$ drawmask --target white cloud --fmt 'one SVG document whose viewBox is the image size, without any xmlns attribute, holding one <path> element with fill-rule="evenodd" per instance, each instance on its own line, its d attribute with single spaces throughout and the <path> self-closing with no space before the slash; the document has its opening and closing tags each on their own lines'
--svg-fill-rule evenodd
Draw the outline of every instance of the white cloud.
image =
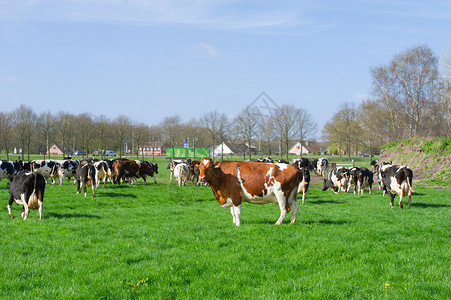
<svg viewBox="0 0 451 300">
<path fill-rule="evenodd" d="M 294 11 L 299 12 L 300 8 L 294 9 L 288 5 L 279 5 L 272 2 L 247 2 L 220 0 L 83 0 L 30 0 L 26 1 L 16 0 L 0 0 L 1 5 L 0 12 L 0 20 L 35 21 L 70 21 L 93 22 L 112 22 L 146 24 L 164 23 L 188 25 L 207 26 L 211 28 L 234 29 L 245 29 L 291 27 L 301 25 L 299 18 Z"/>
<path fill-rule="evenodd" d="M 196 44 L 196 47 L 200 49 L 204 52 L 207 53 L 208 56 L 212 58 L 220 56 L 223 54 L 220 50 L 209 44 L 203 42 Z"/>
</svg>

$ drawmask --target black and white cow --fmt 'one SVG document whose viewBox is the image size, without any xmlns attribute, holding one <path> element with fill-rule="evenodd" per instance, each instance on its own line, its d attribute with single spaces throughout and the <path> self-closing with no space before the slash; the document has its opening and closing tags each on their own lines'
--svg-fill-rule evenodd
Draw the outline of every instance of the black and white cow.
<svg viewBox="0 0 451 300">
<path fill-rule="evenodd" d="M 274 163 L 274 162 L 271 158 L 267 157 L 268 158 L 258 158 L 257 161 L 258 162 L 270 163 Z"/>
<path fill-rule="evenodd" d="M 301 158 L 299 159 L 293 159 L 293 164 L 299 167 L 299 168 L 303 167 L 304 168 L 309 168 L 309 165 L 310 163 L 308 158 Z"/>
<path fill-rule="evenodd" d="M 13 218 L 11 210 L 12 205 L 13 201 L 20 205 L 23 205 L 21 216 L 23 220 L 27 219 L 29 213 L 29 209 L 39 209 L 39 219 L 42 220 L 42 216 L 43 204 L 45 188 L 45 179 L 40 173 L 20 171 L 13 179 L 10 184 L 10 196 L 7 208 L 9 217 Z"/>
<path fill-rule="evenodd" d="M 75 177 L 76 173 L 76 168 L 78 167 L 79 161 L 70 159 L 65 159 L 63 160 L 57 160 L 56 162 L 58 163 L 57 170 L 59 182 L 59 185 L 63 185 L 63 182 L 66 177 L 68 182 L 69 182 L 72 177 Z"/>
<path fill-rule="evenodd" d="M 373 178 L 373 172 L 368 169 L 364 167 L 358 168 L 359 167 L 354 167 L 349 170 L 349 174 L 348 187 L 347 191 L 349 191 L 351 185 L 354 185 L 354 195 L 358 194 L 359 195 L 363 195 L 363 192 L 365 187 L 369 187 L 369 193 L 371 194 L 372 190 Z"/>
<path fill-rule="evenodd" d="M 376 179 L 378 183 L 379 189 L 379 190 L 383 189 L 383 195 L 385 195 L 385 189 L 383 185 L 382 178 L 381 170 L 382 166 L 386 165 L 390 165 L 393 163 L 390 161 L 385 161 L 380 164 L 379 164 L 377 160 L 373 160 L 370 164 L 373 166 L 374 170 L 374 174 L 376 175 Z"/>
<path fill-rule="evenodd" d="M 4 178 L 6 178 L 9 180 L 10 180 L 14 177 L 13 176 L 17 174 L 20 168 L 20 165 L 11 161 L 3 160 L 1 160 L 0 163 L 0 180 Z"/>
<path fill-rule="evenodd" d="M 58 164 L 56 161 L 50 160 L 36 160 L 32 161 L 32 171 L 35 172 L 42 174 L 47 181 L 48 181 L 49 177 L 52 181 L 51 185 L 55 184 L 55 179 L 58 175 Z"/>
<path fill-rule="evenodd" d="M 398 194 L 400 198 L 399 204 L 400 208 L 403 208 L 402 200 L 404 196 L 408 195 L 408 206 L 410 210 L 411 197 L 411 193 L 415 192 L 412 188 L 413 173 L 411 169 L 406 166 L 390 165 L 383 165 L 381 168 L 383 187 L 388 193 L 390 197 L 390 206 L 394 208 L 394 199 L 396 194 Z"/>
<path fill-rule="evenodd" d="M 87 197 L 87 191 L 86 187 L 87 185 L 92 187 L 93 197 L 94 198 L 96 197 L 95 192 L 95 169 L 92 163 L 83 163 L 78 166 L 76 170 L 76 172 L 77 194 L 81 192 L 81 189 L 83 186 L 84 196 Z"/>
<path fill-rule="evenodd" d="M 102 160 L 95 162 L 94 163 L 95 176 L 94 174 L 96 188 L 98 188 L 100 184 L 101 180 L 103 180 L 104 188 L 106 188 L 106 182 L 108 175 L 108 164 L 106 161 Z"/>
<path fill-rule="evenodd" d="M 342 190 L 346 190 L 347 186 L 347 183 L 349 175 L 349 170 L 346 168 L 342 167 L 338 167 L 329 172 L 328 179 L 324 179 L 324 183 L 323 186 L 322 191 L 326 191 L 330 187 L 336 195 L 337 194 Z"/>
<path fill-rule="evenodd" d="M 298 168 L 301 170 L 301 180 L 298 189 L 297 194 L 302 193 L 302 206 L 304 206 L 305 198 L 309 187 L 310 179 L 310 173 L 308 169 L 309 168 L 303 167 Z"/>
<path fill-rule="evenodd" d="M 325 158 L 319 158 L 317 162 L 317 172 L 319 176 L 325 177 L 327 168 L 328 166 L 328 160 Z"/>
</svg>

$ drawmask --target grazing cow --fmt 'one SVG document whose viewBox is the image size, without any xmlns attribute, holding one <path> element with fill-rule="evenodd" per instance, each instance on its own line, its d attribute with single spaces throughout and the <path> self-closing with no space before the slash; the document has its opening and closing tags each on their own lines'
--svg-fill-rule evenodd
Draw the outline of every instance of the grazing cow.
<svg viewBox="0 0 451 300">
<path fill-rule="evenodd" d="M 319 176 L 325 177 L 326 173 L 326 171 L 328 164 L 328 160 L 325 158 L 319 158 L 317 162 L 317 172 Z"/>
<path fill-rule="evenodd" d="M 81 189 L 83 186 L 84 196 L 87 197 L 87 191 L 86 187 L 87 185 L 92 187 L 93 198 L 95 198 L 96 197 L 95 192 L 95 171 L 94 166 L 90 163 L 86 163 L 86 162 L 79 165 L 76 170 L 76 172 L 77 194 L 81 192 Z"/>
<path fill-rule="evenodd" d="M 302 206 L 304 206 L 305 198 L 306 195 L 309 187 L 310 179 L 310 173 L 308 169 L 309 168 L 302 167 L 298 168 L 300 169 L 301 173 L 301 180 L 298 189 L 297 193 L 301 193 L 302 191 Z"/>
<path fill-rule="evenodd" d="M 34 160 L 31 165 L 32 167 L 32 171 L 35 172 L 41 173 L 48 182 L 49 178 L 52 180 L 52 185 L 55 184 L 55 179 L 58 175 L 58 164 L 56 161 L 50 160 Z"/>
<path fill-rule="evenodd" d="M 56 161 L 58 165 L 57 166 L 57 172 L 59 181 L 59 185 L 63 185 L 63 181 L 67 176 L 67 179 L 68 183 L 70 179 L 76 175 L 76 169 L 79 163 L 78 161 L 69 159 L 64 159 L 66 160 L 60 160 Z"/>
<path fill-rule="evenodd" d="M 17 174 L 18 171 L 16 167 L 12 161 L 2 160 L 0 162 L 0 180 L 4 178 L 6 178 L 9 180 L 11 180 L 15 174 Z"/>
<path fill-rule="evenodd" d="M 21 216 L 25 221 L 27 218 L 29 213 L 29 209 L 39 209 L 39 219 L 42 220 L 43 201 L 44 197 L 45 187 L 45 181 L 43 175 L 35 172 L 30 172 L 20 171 L 10 183 L 10 196 L 9 201 L 7 206 L 9 218 L 13 218 L 11 211 L 11 206 L 14 201 L 18 204 L 23 206 Z"/>
<path fill-rule="evenodd" d="M 369 187 L 369 193 L 371 194 L 372 190 L 373 178 L 373 172 L 368 169 L 364 167 L 360 168 L 354 167 L 349 170 L 348 190 L 347 188 L 348 192 L 352 184 L 354 184 L 354 195 L 358 194 L 359 195 L 363 195 L 364 189 L 365 187 Z"/>
<path fill-rule="evenodd" d="M 274 164 L 240 161 L 230 161 L 220 162 L 215 164 L 210 158 L 203 158 L 199 166 L 200 175 L 199 180 L 203 182 L 207 182 L 211 188 L 215 197 L 221 206 L 225 208 L 231 208 L 231 213 L 233 217 L 233 222 L 236 226 L 240 226 L 241 202 L 248 202 L 258 204 L 274 203 L 278 204 L 281 212 L 280 216 L 276 223 L 277 226 L 282 223 L 290 209 L 292 210 L 291 224 L 295 222 L 298 209 L 296 201 L 297 192 L 300 181 L 300 171 L 296 166 L 283 164 Z"/>
<path fill-rule="evenodd" d="M 400 208 L 403 208 L 403 204 L 402 202 L 403 196 L 408 196 L 408 207 L 410 210 L 411 197 L 411 193 L 415 192 L 412 188 L 413 173 L 411 169 L 406 166 L 390 165 L 384 165 L 381 169 L 382 178 L 384 190 L 386 190 L 390 197 L 390 206 L 394 208 L 394 199 L 396 194 L 398 194 L 400 198 L 399 204 Z"/>
<path fill-rule="evenodd" d="M 261 158 L 257 159 L 257 162 L 271 163 L 275 163 L 274 162 L 271 158 L 267 157 L 268 158 Z"/>
<path fill-rule="evenodd" d="M 322 191 L 326 191 L 329 188 L 331 188 L 335 194 L 339 194 L 339 193 L 341 189 L 346 190 L 349 173 L 348 169 L 343 167 L 338 167 L 329 172 L 328 179 L 324 179 L 324 183 L 323 186 Z"/>
<path fill-rule="evenodd" d="M 106 188 L 106 181 L 108 174 L 108 165 L 106 161 L 101 160 L 93 163 L 94 167 L 95 173 L 94 177 L 95 179 L 96 188 L 98 188 L 100 184 L 101 180 L 103 180 L 104 188 Z"/>
<path fill-rule="evenodd" d="M 177 181 L 179 186 L 184 185 L 185 187 L 189 174 L 189 168 L 187 164 L 185 163 L 178 163 L 174 168 L 174 177 L 175 177 Z"/>
</svg>

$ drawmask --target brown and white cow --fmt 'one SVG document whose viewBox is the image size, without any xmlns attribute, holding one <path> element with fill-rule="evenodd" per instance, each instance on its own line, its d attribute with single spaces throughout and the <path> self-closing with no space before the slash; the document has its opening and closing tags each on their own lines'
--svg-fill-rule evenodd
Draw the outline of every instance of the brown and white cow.
<svg viewBox="0 0 451 300">
<path fill-rule="evenodd" d="M 296 166 L 284 164 L 279 164 L 263 163 L 243 161 L 228 161 L 220 162 L 215 164 L 211 158 L 203 158 L 199 165 L 199 180 L 209 184 L 215 197 L 221 206 L 225 208 L 231 208 L 231 213 L 233 218 L 233 222 L 236 226 L 240 226 L 241 202 L 247 202 L 257 204 L 275 203 L 279 205 L 281 213 L 275 225 L 280 225 L 291 208 L 292 214 L 291 223 L 295 223 L 298 207 L 296 200 L 297 192 L 300 181 L 300 171 Z"/>
<path fill-rule="evenodd" d="M 381 168 L 381 172 L 383 187 L 388 193 L 390 197 L 390 206 L 394 208 L 394 198 L 397 193 L 400 198 L 399 204 L 400 208 L 403 208 L 403 204 L 402 202 L 403 196 L 408 196 L 408 206 L 410 210 L 411 197 L 411 193 L 415 192 L 412 188 L 413 173 L 411 169 L 406 166 L 390 165 L 383 165 Z"/>
<path fill-rule="evenodd" d="M 29 209 L 39 209 L 39 219 L 42 219 L 43 202 L 45 189 L 45 181 L 44 176 L 40 174 L 35 172 L 30 172 L 20 171 L 13 179 L 10 184 L 10 196 L 9 201 L 7 206 L 9 218 L 13 218 L 11 210 L 12 204 L 14 201 L 18 204 L 23 206 L 21 214 L 23 221 L 27 219 L 29 213 Z"/>
</svg>

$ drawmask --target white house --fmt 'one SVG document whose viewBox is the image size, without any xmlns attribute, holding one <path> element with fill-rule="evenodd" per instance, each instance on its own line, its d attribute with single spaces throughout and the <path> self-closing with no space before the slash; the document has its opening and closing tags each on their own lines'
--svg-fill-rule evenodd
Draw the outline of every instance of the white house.
<svg viewBox="0 0 451 300">
<path fill-rule="evenodd" d="M 234 153 L 228 145 L 223 142 L 223 143 L 218 146 L 214 149 L 213 154 L 215 156 L 221 156 L 221 153 L 224 153 L 222 154 L 227 155 L 234 154 Z"/>
<path fill-rule="evenodd" d="M 302 154 L 309 154 L 309 151 L 299 142 L 297 142 L 289 151 L 288 153 L 298 155 L 298 157 L 301 153 L 301 148 L 302 150 Z"/>
</svg>

